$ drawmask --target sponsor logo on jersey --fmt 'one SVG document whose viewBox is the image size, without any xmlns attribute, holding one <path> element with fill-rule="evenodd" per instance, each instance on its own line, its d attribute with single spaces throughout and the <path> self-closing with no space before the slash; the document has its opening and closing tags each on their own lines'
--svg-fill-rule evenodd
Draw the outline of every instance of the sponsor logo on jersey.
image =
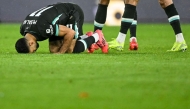
<svg viewBox="0 0 190 109">
<path fill-rule="evenodd" d="M 37 22 L 37 20 L 24 20 L 23 24 L 30 24 L 30 25 L 38 23 Z"/>
<path fill-rule="evenodd" d="M 54 34 L 53 27 L 51 24 L 50 26 L 47 30 L 46 28 L 46 33 L 49 34 L 51 33 L 52 36 Z"/>
<path fill-rule="evenodd" d="M 50 27 L 51 35 L 53 35 L 54 34 L 53 27 L 51 24 Z"/>
</svg>

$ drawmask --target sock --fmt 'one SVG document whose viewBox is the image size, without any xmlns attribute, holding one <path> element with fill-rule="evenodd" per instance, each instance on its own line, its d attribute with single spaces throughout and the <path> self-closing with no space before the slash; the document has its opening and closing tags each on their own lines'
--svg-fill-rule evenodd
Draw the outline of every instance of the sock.
<svg viewBox="0 0 190 109">
<path fill-rule="evenodd" d="M 106 21 L 107 13 L 107 9 L 108 5 L 105 5 L 99 4 L 98 7 L 95 18 L 94 25 L 94 31 L 96 31 L 98 29 L 102 30 L 103 27 Z"/>
<path fill-rule="evenodd" d="M 129 40 L 131 43 L 134 38 L 135 42 L 137 42 L 137 38 L 135 37 L 131 37 Z"/>
<path fill-rule="evenodd" d="M 176 42 L 180 42 L 179 43 L 184 41 L 184 38 L 182 33 L 180 33 L 176 35 Z"/>
<path fill-rule="evenodd" d="M 95 44 L 99 39 L 99 37 L 98 33 L 94 33 L 92 36 L 93 36 L 95 40 Z"/>
<path fill-rule="evenodd" d="M 121 25 L 120 32 L 124 34 L 127 34 L 127 32 L 131 25 L 133 21 L 135 13 L 136 8 L 137 7 L 129 4 L 125 4 L 125 10 L 121 20 Z"/>
<path fill-rule="evenodd" d="M 174 5 L 175 4 L 172 4 L 170 5 L 165 8 L 164 8 L 166 15 L 167 13 L 169 23 L 170 23 L 175 33 L 176 37 L 176 41 L 178 42 L 184 40 L 180 24 L 180 16 L 179 16 L 177 11 Z"/>
<path fill-rule="evenodd" d="M 136 37 L 137 23 L 137 11 L 135 11 L 134 19 L 130 27 L 130 37 Z"/>
<path fill-rule="evenodd" d="M 126 34 L 124 34 L 120 32 L 119 33 L 116 39 L 118 43 L 124 43 L 125 42 Z"/>
<path fill-rule="evenodd" d="M 125 41 L 126 36 L 127 32 L 131 25 L 133 21 L 136 8 L 137 7 L 129 4 L 125 4 L 125 10 L 121 20 L 121 26 L 120 31 L 116 39 L 119 43 L 124 43 Z"/>
<path fill-rule="evenodd" d="M 73 53 L 80 53 L 84 51 L 88 48 L 94 43 L 95 43 L 95 37 L 93 36 L 89 37 L 88 37 L 84 39 L 77 40 L 74 48 Z"/>
<path fill-rule="evenodd" d="M 84 39 L 88 37 L 85 33 L 84 35 L 79 36 L 78 39 L 79 40 L 80 39 Z"/>
</svg>

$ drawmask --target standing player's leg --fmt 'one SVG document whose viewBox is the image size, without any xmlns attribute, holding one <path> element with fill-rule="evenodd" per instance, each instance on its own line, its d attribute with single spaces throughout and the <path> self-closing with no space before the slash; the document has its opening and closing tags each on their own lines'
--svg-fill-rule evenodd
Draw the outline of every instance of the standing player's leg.
<svg viewBox="0 0 190 109">
<path fill-rule="evenodd" d="M 124 48 L 124 44 L 127 32 L 133 22 L 136 9 L 136 8 L 138 1 L 139 0 L 125 0 L 125 7 L 123 15 L 121 20 L 121 24 L 120 31 L 116 39 L 110 42 L 108 42 L 109 44 L 109 48 L 119 50 L 117 51 L 122 51 Z"/>
<path fill-rule="evenodd" d="M 94 25 L 94 31 L 98 30 L 96 29 L 102 30 L 103 27 L 106 21 L 107 13 L 107 8 L 110 1 L 111 0 L 100 0 L 100 3 L 99 3 L 97 11 L 95 16 Z"/>
<path fill-rule="evenodd" d="M 130 27 L 130 37 L 129 42 L 130 40 L 129 50 L 137 50 L 138 49 L 138 45 L 136 36 L 137 26 L 137 11 L 135 11 L 134 19 Z"/>
<path fill-rule="evenodd" d="M 107 15 L 107 8 L 109 4 L 110 0 L 100 0 L 97 11 L 95 16 L 94 25 L 94 32 L 99 29 L 100 30 L 102 30 L 104 25 L 106 21 Z M 97 50 L 99 47 L 95 44 L 91 45 L 93 46 L 88 50 L 89 53 L 93 53 L 95 51 L 93 50 Z"/>
<path fill-rule="evenodd" d="M 168 17 L 168 20 L 172 27 L 175 33 L 176 37 L 176 41 L 173 46 L 171 50 L 168 51 L 183 51 L 187 49 L 187 45 L 184 39 L 183 34 L 181 28 L 180 21 L 180 17 L 176 9 L 172 0 L 159 0 L 159 2 L 161 6 L 164 10 Z"/>
</svg>

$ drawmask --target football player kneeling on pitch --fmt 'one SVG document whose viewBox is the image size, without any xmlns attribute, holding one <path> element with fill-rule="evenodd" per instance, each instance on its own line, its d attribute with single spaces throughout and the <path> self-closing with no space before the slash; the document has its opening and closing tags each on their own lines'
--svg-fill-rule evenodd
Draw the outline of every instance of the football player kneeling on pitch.
<svg viewBox="0 0 190 109">
<path fill-rule="evenodd" d="M 46 7 L 44 7 L 33 12 L 28 15 L 27 16 L 23 22 L 20 28 L 20 32 L 24 37 L 17 40 L 15 46 L 16 49 L 18 53 L 34 53 L 38 49 L 39 45 L 36 41 L 43 41 L 47 39 L 49 40 L 49 47 L 50 53 L 80 53 L 88 49 L 89 51 L 93 49 L 93 45 L 96 44 L 100 47 L 103 53 L 108 53 L 108 45 L 105 39 L 101 30 L 97 30 L 94 32 L 87 32 L 89 33 L 83 35 L 83 30 L 82 28 L 84 20 L 84 15 L 82 10 L 78 5 L 71 3 L 56 3 L 58 4 L 49 5 Z"/>
</svg>

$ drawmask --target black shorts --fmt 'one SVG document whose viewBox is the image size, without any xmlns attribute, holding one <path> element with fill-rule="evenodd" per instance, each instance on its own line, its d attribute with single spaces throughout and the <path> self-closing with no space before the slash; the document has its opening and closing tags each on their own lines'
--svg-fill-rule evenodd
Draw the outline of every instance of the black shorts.
<svg viewBox="0 0 190 109">
<path fill-rule="evenodd" d="M 79 14 L 79 18 L 77 22 L 78 32 L 79 30 L 79 36 L 83 35 L 83 30 L 82 26 L 83 28 L 84 18 L 84 14 L 81 8 L 77 5 L 75 5 L 75 8 L 78 10 L 75 12 Z M 77 14 L 74 14 L 74 17 L 76 15 L 77 17 Z"/>
</svg>

